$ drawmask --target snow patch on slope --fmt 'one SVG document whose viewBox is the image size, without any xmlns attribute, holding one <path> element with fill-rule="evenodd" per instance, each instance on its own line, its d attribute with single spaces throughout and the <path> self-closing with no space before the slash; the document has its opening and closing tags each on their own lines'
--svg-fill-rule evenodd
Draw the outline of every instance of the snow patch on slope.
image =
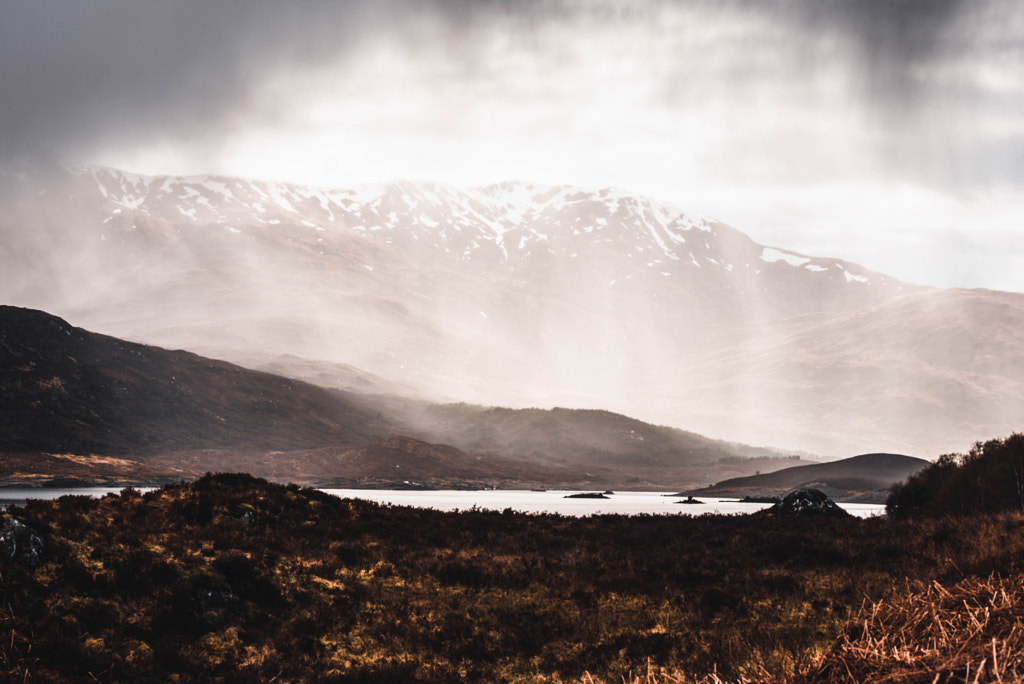
<svg viewBox="0 0 1024 684">
<path fill-rule="evenodd" d="M 802 257 L 792 253 L 783 251 L 769 247 L 763 247 L 760 259 L 769 263 L 775 263 L 779 261 L 783 261 L 795 267 L 799 267 L 804 265 L 812 260 L 806 257 Z"/>
<path fill-rule="evenodd" d="M 326 236 L 326 225 L 395 245 L 414 241 L 420 254 L 425 249 L 466 261 L 494 259 L 514 265 L 549 254 L 602 268 L 612 263 L 616 253 L 622 270 L 612 269 L 607 275 L 621 283 L 634 268 L 627 264 L 643 262 L 642 271 L 656 277 L 684 277 L 685 273 L 741 271 L 760 274 L 757 264 L 784 263 L 811 273 L 843 271 L 846 283 L 872 283 L 868 276 L 848 272 L 843 262 L 808 257 L 782 249 L 758 245 L 710 219 L 684 211 L 678 206 L 609 187 L 596 189 L 511 182 L 472 188 L 459 188 L 441 184 L 405 182 L 328 189 L 221 177 L 145 177 L 104 168 L 80 165 L 71 172 L 93 180 L 111 209 L 139 210 L 172 222 L 262 225 L 268 231 L 280 230 L 277 226 L 303 226 Z M 668 268 L 671 262 L 683 268 Z"/>
</svg>

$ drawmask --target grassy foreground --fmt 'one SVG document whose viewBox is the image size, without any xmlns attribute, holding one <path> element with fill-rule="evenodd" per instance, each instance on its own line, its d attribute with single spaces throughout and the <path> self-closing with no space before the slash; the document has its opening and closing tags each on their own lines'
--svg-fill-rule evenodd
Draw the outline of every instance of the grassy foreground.
<svg viewBox="0 0 1024 684">
<path fill-rule="evenodd" d="M 276 485 L 242 475 L 218 475 L 140 495 L 132 490 L 98 500 L 70 496 L 13 510 L 10 515 L 42 534 L 45 546 L 38 567 L 5 553 L 0 561 L 0 677 L 17 681 L 170 681 L 538 682 L 843 681 L 872 681 L 903 672 L 895 681 L 933 681 L 943 665 L 957 674 L 966 664 L 943 655 L 942 639 L 985 640 L 981 651 L 962 648 L 960 655 L 976 653 L 970 682 L 982 657 L 990 674 L 1020 665 L 1008 658 L 1018 605 L 1019 581 L 1012 580 L 1024 565 L 1022 518 L 1016 515 L 913 521 L 783 517 L 597 516 L 583 519 L 502 512 L 445 513 L 338 499 L 313 490 Z M 911 655 L 885 661 L 892 653 L 907 654 L 915 648 L 932 675 L 909 679 Z M 974 626 L 984 617 L 1007 628 L 990 636 Z M 924 625 L 935 625 L 932 641 L 916 644 Z M 956 618 L 964 604 L 989 610 Z M 1008 618 L 993 619 L 1001 605 Z"/>
</svg>

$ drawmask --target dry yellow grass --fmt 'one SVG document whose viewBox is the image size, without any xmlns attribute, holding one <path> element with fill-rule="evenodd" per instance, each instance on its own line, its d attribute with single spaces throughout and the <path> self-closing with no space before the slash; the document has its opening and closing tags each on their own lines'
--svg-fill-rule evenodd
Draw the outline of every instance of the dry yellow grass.
<svg viewBox="0 0 1024 684">
<path fill-rule="evenodd" d="M 936 582 L 864 607 L 856 619 L 851 621 L 830 649 L 812 666 L 797 674 L 763 672 L 760 676 L 724 679 L 714 672 L 701 677 L 649 668 L 647 672 L 623 679 L 623 684 L 750 684 L 754 682 L 784 684 L 967 684 L 1023 682 L 1024 678 L 1024 576 L 1002 578 L 993 576 L 986 579 L 970 578 L 948 588 Z M 579 684 L 601 684 L 601 680 L 585 675 Z"/>
<path fill-rule="evenodd" d="M 811 670 L 796 678 L 796 682 L 839 682 L 903 684 L 959 682 L 1019 682 L 1024 674 L 1024 577 L 999 578 L 994 576 L 986 579 L 967 579 L 949 588 L 934 582 L 926 587 L 867 606 L 857 620 L 851 622 L 832 648 Z"/>
</svg>

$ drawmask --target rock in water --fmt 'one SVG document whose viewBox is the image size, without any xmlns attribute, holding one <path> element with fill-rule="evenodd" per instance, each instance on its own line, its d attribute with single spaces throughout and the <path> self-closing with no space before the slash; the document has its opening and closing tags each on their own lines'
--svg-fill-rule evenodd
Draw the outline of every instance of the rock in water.
<svg viewBox="0 0 1024 684">
<path fill-rule="evenodd" d="M 808 489 L 798 489 L 786 495 L 782 500 L 767 510 L 771 513 L 809 515 L 829 515 L 846 516 L 850 515 L 820 490 L 807 488 Z"/>
</svg>

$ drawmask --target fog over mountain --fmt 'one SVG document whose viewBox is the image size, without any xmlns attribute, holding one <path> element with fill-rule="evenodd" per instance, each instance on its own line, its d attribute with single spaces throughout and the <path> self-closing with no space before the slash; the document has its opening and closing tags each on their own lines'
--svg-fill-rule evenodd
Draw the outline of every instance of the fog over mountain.
<svg viewBox="0 0 1024 684">
<path fill-rule="evenodd" d="M 914 286 L 840 259 L 758 244 L 737 229 L 664 202 L 618 190 L 511 183 L 472 188 L 413 182 L 329 189 L 216 176 L 145 176 L 35 156 L 9 162 L 0 176 L 0 256 L 5 268 L 0 297 L 5 303 L 44 309 L 95 331 L 166 347 L 179 348 L 338 386 L 497 405 L 601 408 L 726 439 L 841 455 L 883 450 L 929 457 L 1018 429 L 1024 417 L 1024 345 L 1016 334 L 1024 320 L 1024 295 L 976 290 L 946 290 Z"/>
</svg>

